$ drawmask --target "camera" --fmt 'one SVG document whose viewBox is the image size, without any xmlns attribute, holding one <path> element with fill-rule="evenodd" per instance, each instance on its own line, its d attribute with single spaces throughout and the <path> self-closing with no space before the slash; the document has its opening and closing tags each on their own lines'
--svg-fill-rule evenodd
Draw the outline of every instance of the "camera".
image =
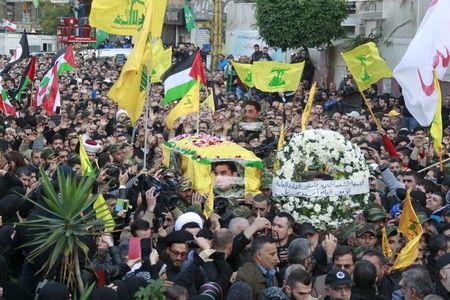
<svg viewBox="0 0 450 300">
<path fill-rule="evenodd" d="M 138 188 L 144 192 L 154 187 L 157 194 L 159 194 L 156 201 L 163 205 L 168 209 L 171 210 L 175 208 L 179 200 L 179 196 L 176 192 L 176 182 L 172 179 L 166 179 L 161 181 L 151 176 L 140 175 L 138 179 Z"/>
</svg>

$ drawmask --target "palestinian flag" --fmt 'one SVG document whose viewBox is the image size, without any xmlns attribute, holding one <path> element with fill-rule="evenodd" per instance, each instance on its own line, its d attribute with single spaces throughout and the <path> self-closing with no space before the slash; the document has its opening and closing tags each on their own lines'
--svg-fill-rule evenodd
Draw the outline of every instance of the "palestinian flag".
<svg viewBox="0 0 450 300">
<path fill-rule="evenodd" d="M 7 116 L 17 116 L 16 112 L 14 108 L 9 100 L 6 92 L 3 88 L 0 81 L 0 110 Z"/>
<path fill-rule="evenodd" d="M 17 89 L 14 93 L 14 97 L 17 101 L 21 101 L 21 94 L 27 87 L 30 83 L 34 82 L 36 58 L 33 56 L 26 69 L 24 74 L 22 76 L 21 80 Z"/>
<path fill-rule="evenodd" d="M 14 65 L 18 63 L 24 59 L 29 57 L 29 47 L 26 32 L 23 32 L 22 36 L 16 49 L 8 64 L 5 67 L 5 68 L 0 71 L 0 75 L 7 73 Z"/>
<path fill-rule="evenodd" d="M 46 111 L 48 115 L 53 115 L 57 107 L 61 106 L 60 96 L 59 89 L 59 76 L 64 72 L 71 71 L 76 68 L 76 64 L 74 58 L 73 50 L 72 45 L 68 47 L 63 49 L 58 52 L 54 59 L 51 67 L 42 80 L 39 88 L 32 103 L 33 107 L 43 106 Z"/>
<path fill-rule="evenodd" d="M 206 86 L 206 79 L 200 53 L 198 52 L 190 56 L 185 60 L 172 65 L 164 74 L 161 79 L 162 79 L 164 85 L 165 95 L 162 104 L 168 104 L 178 99 L 183 98 L 186 94 L 195 84 L 198 78 L 203 86 Z"/>
</svg>

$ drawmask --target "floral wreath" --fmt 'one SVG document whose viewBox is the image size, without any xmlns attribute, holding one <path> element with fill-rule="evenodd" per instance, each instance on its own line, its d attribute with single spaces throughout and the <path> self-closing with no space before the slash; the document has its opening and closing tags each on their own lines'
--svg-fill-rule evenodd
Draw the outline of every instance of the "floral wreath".
<svg viewBox="0 0 450 300">
<path fill-rule="evenodd" d="M 337 132 L 325 130 L 308 130 L 302 133 L 294 135 L 290 141 L 277 155 L 281 165 L 274 177 L 295 182 L 311 181 L 319 175 L 330 177 L 331 180 L 348 179 L 359 180 L 370 177 L 369 169 L 364 156 L 358 146 L 347 140 Z M 282 211 L 289 212 L 298 223 L 310 223 L 320 230 L 334 229 L 353 221 L 353 216 L 361 212 L 368 202 L 369 194 L 350 195 L 322 197 L 293 197 L 289 196 L 274 197 Z"/>
</svg>

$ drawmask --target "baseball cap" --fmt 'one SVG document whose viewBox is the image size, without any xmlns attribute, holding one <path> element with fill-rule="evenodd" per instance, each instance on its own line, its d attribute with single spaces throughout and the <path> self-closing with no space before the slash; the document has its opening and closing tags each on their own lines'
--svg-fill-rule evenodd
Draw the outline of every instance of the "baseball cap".
<svg viewBox="0 0 450 300">
<path fill-rule="evenodd" d="M 342 285 L 351 285 L 352 283 L 351 277 L 347 271 L 340 269 L 334 269 L 329 272 L 326 276 L 325 281 L 325 285 L 330 287 L 331 288 L 336 288 Z"/>
<path fill-rule="evenodd" d="M 356 111 L 352 111 L 352 112 L 345 114 L 348 116 L 354 118 L 359 118 L 360 116 L 360 114 Z"/>
<path fill-rule="evenodd" d="M 376 222 L 387 218 L 387 215 L 384 209 L 385 208 L 383 208 L 379 206 L 374 206 L 369 209 L 367 215 L 367 220 L 370 222 Z"/>
<path fill-rule="evenodd" d="M 193 189 L 192 180 L 186 177 L 182 176 L 178 179 L 177 187 L 178 191 L 185 191 L 191 189 Z"/>
<path fill-rule="evenodd" d="M 42 152 L 41 157 L 43 159 L 47 159 L 53 156 L 56 156 L 56 152 L 55 154 L 54 150 L 50 149 L 46 149 Z"/>
<path fill-rule="evenodd" d="M 376 234 L 375 230 L 371 224 L 369 223 L 361 223 L 358 227 L 356 233 L 357 238 L 365 233 L 372 233 L 375 237 L 376 235 Z"/>
<path fill-rule="evenodd" d="M 113 154 L 123 149 L 123 145 L 115 144 L 111 145 L 108 149 L 108 152 L 111 154 Z"/>
<path fill-rule="evenodd" d="M 391 117 L 399 116 L 400 114 L 399 112 L 393 109 L 394 110 L 389 111 L 388 116 Z"/>
</svg>

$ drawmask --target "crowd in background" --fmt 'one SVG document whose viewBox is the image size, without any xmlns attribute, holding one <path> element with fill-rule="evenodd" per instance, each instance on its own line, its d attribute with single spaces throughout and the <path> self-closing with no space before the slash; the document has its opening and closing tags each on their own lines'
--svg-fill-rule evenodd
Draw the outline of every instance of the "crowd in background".
<svg viewBox="0 0 450 300">
<path fill-rule="evenodd" d="M 90 241 L 91 258 L 83 263 L 83 281 L 92 282 L 98 269 L 105 273 L 105 287 L 94 290 L 89 299 L 134 299 L 136 291 L 151 279 L 164 279 L 166 299 L 450 299 L 450 176 L 448 163 L 440 170 L 439 165 L 422 170 L 438 162 L 428 128 L 421 128 L 408 111 L 401 95 L 378 94 L 374 88 L 367 93 L 368 100 L 382 127 L 378 128 L 364 105 L 350 74 L 339 83 L 318 87 L 307 128 L 335 130 L 359 146 L 372 166 L 370 178 L 370 203 L 354 222 L 336 230 L 322 232 L 308 224 L 297 224 L 289 212 L 279 210 L 271 191 L 275 154 L 281 126 L 285 125 L 286 142 L 301 129 L 300 121 L 315 70 L 305 50 L 291 57 L 293 61 L 306 61 L 307 66 L 298 90 L 290 93 L 268 94 L 246 87 L 238 77 L 230 62 L 233 57 L 221 55 L 218 66 L 207 72 L 207 85 L 213 89 L 216 112 L 203 105 L 200 115 L 199 132 L 227 139 L 252 151 L 263 160 L 265 169 L 261 176 L 261 194 L 252 196 L 237 187 L 234 194 L 216 189 L 215 213 L 206 221 L 201 212 L 207 196 L 196 192 L 190 179 L 172 169 L 163 167 L 162 143 L 177 135 L 196 133 L 196 116 L 181 117 L 172 132 L 165 127 L 166 115 L 174 105 L 162 106 L 163 90 L 162 84 L 152 84 L 149 96 L 148 133 L 146 146 L 144 117 L 133 127 L 127 114 L 106 96 L 122 69 L 109 58 L 84 57 L 76 53 L 77 71 L 62 74 L 60 80 L 61 106 L 55 115 L 48 116 L 42 107 L 33 108 L 31 104 L 32 93 L 28 90 L 19 102 L 13 101 L 19 116 L 0 116 L 0 296 L 5 299 L 69 299 L 70 290 L 60 282 L 58 270 L 47 274 L 39 272 L 43 260 L 27 258 L 30 249 L 19 247 L 27 242 L 26 229 L 14 226 L 37 213 L 39 209 L 21 196 L 38 199 L 40 191 L 39 168 L 55 179 L 58 168 L 68 174 L 82 174 L 79 152 L 79 135 L 83 139 L 85 148 L 98 174 L 97 181 L 116 220 L 116 230 Z M 416 261 L 405 270 L 389 272 L 390 267 L 407 241 L 396 232 L 407 189 L 411 189 L 412 203 L 425 231 Z M 140 259 L 132 260 L 127 257 L 130 236 L 152 240 L 152 247 Z M 450 156 L 450 95 L 443 100 L 444 160 Z M 1 83 L 10 96 L 16 88 L 27 62 L 23 61 L 12 69 Z M 216 176 L 245 176 L 235 165 L 224 162 L 213 164 L 212 170 Z M 52 57 L 42 56 L 37 59 L 35 91 L 51 64 Z M 247 63 L 259 60 L 272 60 L 266 49 L 257 47 L 253 54 L 234 59 Z M 196 51 L 195 45 L 181 45 L 174 50 L 174 61 L 180 61 Z M 388 239 L 394 255 L 386 258 L 381 251 L 381 230 L 384 226 L 387 230 Z M 131 208 L 119 212 L 114 209 L 118 198 L 128 199 Z M 155 188 L 152 180 L 164 185 L 175 197 L 166 197 Z M 144 149 L 148 149 L 147 162 L 144 170 Z M 7 58 L 1 57 L 0 66 L 6 64 Z M 203 89 L 201 99 L 208 95 Z"/>
</svg>

